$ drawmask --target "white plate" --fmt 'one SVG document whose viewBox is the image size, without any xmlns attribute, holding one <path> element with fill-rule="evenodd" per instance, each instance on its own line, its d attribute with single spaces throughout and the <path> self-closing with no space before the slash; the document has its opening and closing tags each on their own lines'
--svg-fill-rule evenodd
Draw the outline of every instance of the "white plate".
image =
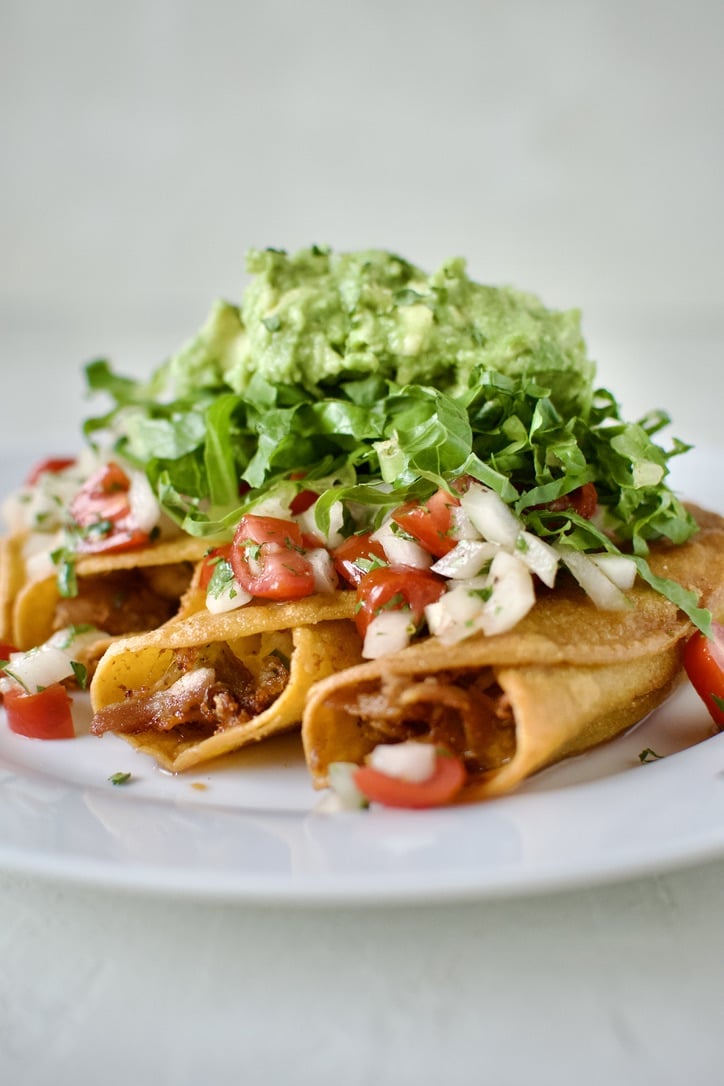
<svg viewBox="0 0 724 1086">
<path fill-rule="evenodd" d="M 285 737 L 226 759 L 203 772 L 173 778 L 113 735 L 99 740 L 87 735 L 88 705 L 79 707 L 79 739 L 46 743 L 15 736 L 0 720 L 0 867 L 99 885 L 202 899 L 307 903 L 419 903 L 530 893 L 628 877 L 724 854 L 724 735 L 714 737 L 705 709 L 687 686 L 638 728 L 604 747 L 541 774 L 512 796 L 480 805 L 423 812 L 374 811 L 327 814 L 309 785 L 297 737 Z M 723 507 L 715 482 L 721 477 L 722 455 L 697 453 L 675 477 L 680 490 L 712 506 Z M 121 770 L 133 774 L 128 784 L 115 786 L 107 778 Z M 648 747 L 665 757 L 643 765 L 638 754 Z"/>
</svg>

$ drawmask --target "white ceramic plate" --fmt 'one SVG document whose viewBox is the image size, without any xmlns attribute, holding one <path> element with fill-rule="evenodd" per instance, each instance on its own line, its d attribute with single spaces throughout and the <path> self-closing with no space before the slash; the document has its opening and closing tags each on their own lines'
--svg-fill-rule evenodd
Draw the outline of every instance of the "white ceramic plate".
<svg viewBox="0 0 724 1086">
<path fill-rule="evenodd" d="M 105 886 L 196 898 L 319 904 L 425 902 L 529 893 L 628 877 L 724 854 L 724 735 L 714 737 L 706 712 L 687 686 L 636 730 L 604 747 L 541 774 L 514 795 L 485 804 L 423 812 L 385 811 L 325 813 L 307 778 L 297 737 L 285 737 L 239 754 L 197 774 L 173 777 L 111 735 L 99 740 L 87 735 L 88 706 L 79 705 L 77 740 L 39 743 L 12 734 L 0 719 L 0 867 Z M 715 483 L 721 477 L 722 455 L 697 453 L 675 477 L 680 490 L 712 506 L 723 507 Z M 128 784 L 113 786 L 108 777 L 121 770 L 132 774 Z M 638 755 L 648 747 L 664 757 L 643 765 Z"/>
</svg>

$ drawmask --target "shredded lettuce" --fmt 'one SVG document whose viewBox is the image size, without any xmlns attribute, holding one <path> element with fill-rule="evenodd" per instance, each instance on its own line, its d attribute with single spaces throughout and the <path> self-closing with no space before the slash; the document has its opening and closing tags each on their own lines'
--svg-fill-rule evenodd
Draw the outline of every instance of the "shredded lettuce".
<svg viewBox="0 0 724 1086">
<path fill-rule="evenodd" d="M 110 409 L 85 421 L 84 433 L 93 444 L 104 439 L 114 452 L 145 472 L 164 510 L 187 534 L 229 539 L 240 516 L 283 486 L 317 490 L 316 518 L 321 528 L 328 528 L 331 508 L 338 500 L 367 512 L 370 524 L 378 521 L 387 509 L 413 498 L 424 500 L 439 486 L 449 487 L 458 476 L 469 475 L 495 490 L 514 510 L 528 530 L 581 550 L 623 549 L 634 554 L 641 577 L 684 610 L 698 627 L 707 629 L 708 619 L 690 592 L 652 575 L 645 559 L 650 541 L 663 538 L 681 544 L 697 530 L 693 518 L 666 483 L 669 461 L 689 448 L 675 439 L 667 450 L 654 439 L 670 420 L 658 410 L 635 422 L 625 422 L 613 394 L 602 388 L 563 406 L 545 380 L 545 371 L 504 373 L 480 363 L 471 367 L 467 386 L 441 390 L 424 383 L 401 383 L 377 373 L 343 374 L 321 385 L 275 379 L 259 371 L 250 374 L 240 392 L 237 362 L 250 348 L 238 307 L 219 302 L 198 336 L 143 383 L 117 374 L 106 359 L 95 360 L 86 367 L 88 389 L 111 398 Z M 589 483 L 595 484 L 600 508 L 594 524 L 570 512 L 552 514 L 547 505 Z M 417 304 L 418 299 L 396 297 L 396 305 Z"/>
</svg>

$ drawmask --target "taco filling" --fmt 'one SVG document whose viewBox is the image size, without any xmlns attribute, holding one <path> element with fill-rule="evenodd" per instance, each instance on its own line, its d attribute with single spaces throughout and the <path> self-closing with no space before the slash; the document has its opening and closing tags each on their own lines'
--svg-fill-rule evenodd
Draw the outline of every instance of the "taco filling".
<svg viewBox="0 0 724 1086">
<path fill-rule="evenodd" d="M 174 650 L 167 672 L 152 690 L 135 690 L 132 697 L 101 709 L 94 716 L 90 731 L 97 736 L 109 731 L 121 734 L 136 734 L 147 731 L 167 732 L 174 729 L 181 738 L 199 740 L 214 733 L 246 723 L 269 708 L 283 692 L 289 679 L 289 659 L 276 649 L 257 659 L 257 667 L 253 672 L 225 643 Z"/>
</svg>

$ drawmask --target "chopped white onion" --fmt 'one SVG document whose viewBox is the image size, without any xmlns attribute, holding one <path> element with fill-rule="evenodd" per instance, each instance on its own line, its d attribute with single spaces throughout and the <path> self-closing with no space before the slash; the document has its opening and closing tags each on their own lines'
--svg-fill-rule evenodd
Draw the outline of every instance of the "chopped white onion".
<svg viewBox="0 0 724 1086">
<path fill-rule="evenodd" d="M 493 561 L 490 572 L 492 591 L 489 599 L 484 602 L 481 624 L 484 633 L 489 636 L 507 631 L 516 625 L 535 604 L 535 591 L 530 570 L 521 560 L 501 549 Z"/>
<path fill-rule="evenodd" d="M 344 809 L 359 809 L 369 806 L 368 801 L 356 786 L 353 777 L 359 767 L 355 763 L 345 762 L 331 762 L 328 768 L 328 779 L 329 785 L 339 801 L 339 808 Z"/>
<path fill-rule="evenodd" d="M 382 611 L 373 617 L 366 630 L 362 651 L 362 657 L 369 659 L 376 659 L 386 655 L 400 651 L 408 645 L 413 629 L 410 610 L 406 608 L 401 610 L 392 610 Z"/>
<path fill-rule="evenodd" d="M 395 778 L 412 782 L 421 782 L 429 779 L 434 773 L 436 762 L 436 751 L 433 744 L 412 740 L 408 740 L 397 744 L 380 744 L 373 749 L 367 760 L 368 765 L 382 773 Z"/>
<path fill-rule="evenodd" d="M 471 589 L 468 584 L 458 582 L 436 601 L 425 608 L 425 615 L 429 632 L 448 645 L 468 637 L 480 630 L 483 610 L 483 601 L 478 591 Z M 483 581 L 483 590 L 488 588 L 487 581 Z"/>
<path fill-rule="evenodd" d="M 429 569 L 433 562 L 433 558 L 420 544 L 407 538 L 394 527 L 394 522 L 388 520 L 372 534 L 372 539 L 380 543 L 389 562 L 394 565 L 403 565 L 418 569 Z"/>
<path fill-rule="evenodd" d="M 531 572 L 521 560 L 500 547 L 493 560 L 488 576 L 458 582 L 435 603 L 428 606 L 425 612 L 430 632 L 447 644 L 455 643 L 481 631 L 489 636 L 504 632 L 516 625 L 535 604 L 535 592 Z"/>
<path fill-rule="evenodd" d="M 564 546 L 558 546 L 556 549 L 561 559 L 586 593 L 597 607 L 606 610 L 623 610 L 630 606 L 630 602 L 622 591 L 590 557 L 583 553 Z"/>
<path fill-rule="evenodd" d="M 478 483 L 473 483 L 466 492 L 461 495 L 461 504 L 465 513 L 484 539 L 497 543 L 512 549 L 523 525 L 496 492 Z"/>
<path fill-rule="evenodd" d="M 86 628 L 70 627 L 64 627 L 54 633 L 45 644 L 50 647 L 57 648 L 66 653 L 69 659 L 77 659 L 80 653 L 90 648 L 99 640 L 108 636 L 105 632 L 95 627 Z"/>
<path fill-rule="evenodd" d="M 338 587 L 338 578 L 331 555 L 324 547 L 312 549 L 306 552 L 305 557 L 310 564 L 314 575 L 315 591 L 321 593 L 331 593 Z"/>
<path fill-rule="evenodd" d="M 18 682 L 30 693 L 35 693 L 43 688 L 71 677 L 74 673 L 72 663 L 76 661 L 81 653 L 101 638 L 109 636 L 102 631 L 94 628 L 77 632 L 70 626 L 56 632 L 43 644 L 26 652 L 11 653 L 6 673 Z"/>
<path fill-rule="evenodd" d="M 299 514 L 295 518 L 302 532 L 309 534 L 319 539 L 332 549 L 340 545 L 345 540 L 341 530 L 344 522 L 344 508 L 341 502 L 337 501 L 329 508 L 329 530 L 325 535 L 318 526 L 316 520 L 316 502 L 303 512 Z"/>
<path fill-rule="evenodd" d="M 219 614 L 228 612 L 244 606 L 252 600 L 252 595 L 242 588 L 234 577 L 228 581 L 218 593 L 207 592 L 206 599 L 206 609 L 213 614 Z"/>
<path fill-rule="evenodd" d="M 132 518 L 139 529 L 144 532 L 150 533 L 157 524 L 160 518 L 161 512 L 160 506 L 145 474 L 134 470 L 130 475 L 130 484 L 128 494 L 128 499 Z"/>
<path fill-rule="evenodd" d="M 634 561 L 626 555 L 604 554 L 589 554 L 590 558 L 614 584 L 624 592 L 631 589 L 636 578 L 637 570 Z"/>
<path fill-rule="evenodd" d="M 272 517 L 287 520 L 291 520 L 290 504 L 297 492 L 296 486 L 292 483 L 285 482 L 276 486 L 273 491 L 254 504 L 248 512 L 256 516 Z"/>
<path fill-rule="evenodd" d="M 66 653 L 57 648 L 45 645 L 25 653 L 14 653 L 10 655 L 7 673 L 31 693 L 70 677 L 73 673 L 69 658 Z"/>
<path fill-rule="evenodd" d="M 494 558 L 499 548 L 498 544 L 476 539 L 461 539 L 449 553 L 436 561 L 431 567 L 432 571 L 442 576 L 455 579 L 468 578 L 478 575 Z"/>
<path fill-rule="evenodd" d="M 480 539 L 480 533 L 475 527 L 464 509 L 462 505 L 450 505 L 451 526 L 450 535 L 454 540 L 463 540 L 468 539 L 473 540 Z"/>
<path fill-rule="evenodd" d="M 553 547 L 537 536 L 527 531 L 522 531 L 516 541 L 515 554 L 543 583 L 552 588 L 555 582 L 559 559 L 557 554 Z"/>
<path fill-rule="evenodd" d="M 42 551 L 34 552 L 26 558 L 25 567 L 27 577 L 29 581 L 35 581 L 44 580 L 53 576 L 56 572 L 57 568 L 51 557 L 52 551 L 46 549 Z"/>
</svg>

